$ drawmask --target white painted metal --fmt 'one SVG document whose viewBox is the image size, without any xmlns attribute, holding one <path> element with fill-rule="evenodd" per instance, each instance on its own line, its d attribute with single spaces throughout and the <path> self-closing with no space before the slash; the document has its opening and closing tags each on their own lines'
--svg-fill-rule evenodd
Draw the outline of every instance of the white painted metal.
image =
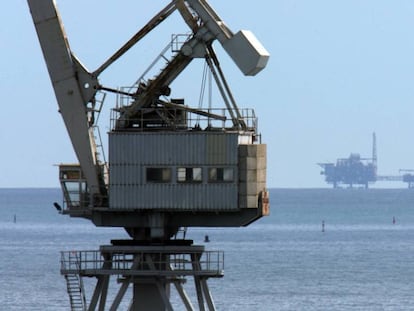
<svg viewBox="0 0 414 311">
<path fill-rule="evenodd" d="M 247 30 L 241 30 L 229 40 L 223 43 L 223 47 L 244 74 L 248 76 L 253 76 L 260 72 L 261 70 L 265 68 L 269 58 L 269 54 L 252 32 Z"/>
<path fill-rule="evenodd" d="M 212 35 L 215 38 L 221 43 L 226 51 L 244 74 L 251 76 L 255 75 L 265 68 L 269 58 L 270 54 L 257 39 L 252 32 L 243 30 L 234 35 L 232 32 L 208 3 L 206 0 L 186 0 L 190 7 L 194 10 L 204 23 L 204 25 Z"/>
<path fill-rule="evenodd" d="M 60 18 L 53 0 L 46 1 L 28 0 L 28 2 L 52 83 L 60 110 L 73 146 L 87 181 L 92 197 L 100 192 L 100 186 L 96 154 L 96 146 L 92 128 L 89 123 L 86 97 L 90 92 L 89 88 L 94 88 L 94 81 L 85 79 L 85 84 L 81 86 L 82 81 L 78 80 L 79 75 L 86 77 L 84 69 L 74 58 L 70 52 L 70 48 Z M 84 93 L 85 85 L 87 90 Z"/>
</svg>

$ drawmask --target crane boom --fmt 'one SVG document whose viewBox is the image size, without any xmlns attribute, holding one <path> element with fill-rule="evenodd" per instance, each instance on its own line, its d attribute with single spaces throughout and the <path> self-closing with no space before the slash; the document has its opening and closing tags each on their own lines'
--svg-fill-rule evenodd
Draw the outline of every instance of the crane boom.
<svg viewBox="0 0 414 311">
<path fill-rule="evenodd" d="M 87 107 L 88 101 L 92 99 L 96 90 L 97 80 L 90 75 L 71 52 L 60 17 L 57 11 L 54 0 L 46 1 L 28 0 L 31 13 L 52 83 L 59 108 L 76 154 L 83 172 L 88 184 L 91 199 L 98 195 L 102 195 L 103 183 L 97 158 L 96 146 L 91 123 L 88 117 L 89 108 Z"/>
</svg>

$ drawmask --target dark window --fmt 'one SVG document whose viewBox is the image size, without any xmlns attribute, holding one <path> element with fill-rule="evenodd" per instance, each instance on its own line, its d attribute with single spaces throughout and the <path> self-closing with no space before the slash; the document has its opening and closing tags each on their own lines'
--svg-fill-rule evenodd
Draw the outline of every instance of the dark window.
<svg viewBox="0 0 414 311">
<path fill-rule="evenodd" d="M 146 171 L 146 181 L 152 183 L 166 183 L 171 181 L 171 169 L 169 168 L 147 168 Z"/>
<path fill-rule="evenodd" d="M 209 181 L 212 182 L 230 182 L 234 181 L 234 172 L 233 168 L 210 168 L 209 171 Z"/>
<path fill-rule="evenodd" d="M 181 167 L 177 168 L 177 182 L 202 182 L 202 169 L 198 167 L 196 168 L 190 168 Z"/>
</svg>

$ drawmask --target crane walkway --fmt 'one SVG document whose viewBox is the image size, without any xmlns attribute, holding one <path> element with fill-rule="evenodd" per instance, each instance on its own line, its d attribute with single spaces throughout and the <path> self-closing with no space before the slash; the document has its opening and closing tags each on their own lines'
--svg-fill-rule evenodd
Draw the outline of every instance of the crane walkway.
<svg viewBox="0 0 414 311">
<path fill-rule="evenodd" d="M 172 246 L 168 246 L 154 248 L 150 246 L 102 246 L 100 251 L 67 251 L 61 252 L 61 274 L 66 275 L 70 275 L 75 274 L 83 276 L 115 275 L 130 276 L 154 276 L 169 277 L 173 278 L 179 276 L 220 277 L 224 276 L 224 255 L 223 251 L 203 251 L 195 249 L 197 246 L 180 247 Z M 153 270 L 149 268 L 149 262 L 157 268 Z M 194 270 L 195 264 L 199 265 L 200 269 Z"/>
<path fill-rule="evenodd" d="M 146 246 L 130 245 L 108 245 L 100 247 L 100 251 L 67 251 L 61 252 L 61 272 L 66 278 L 72 311 L 84 310 L 105 310 L 109 281 L 110 276 L 116 276 L 120 287 L 109 310 L 117 310 L 129 286 L 139 288 L 143 284 L 153 284 L 164 304 L 167 310 L 172 310 L 171 302 L 163 289 L 169 284 L 174 285 L 187 310 L 195 310 L 183 285 L 186 281 L 186 277 L 194 277 L 197 299 L 200 310 L 204 310 L 205 303 L 209 310 L 216 310 L 206 280 L 211 277 L 222 277 L 224 273 L 224 253 L 220 251 L 205 251 L 204 246 L 188 245 L 165 246 L 157 245 Z M 94 292 L 88 307 L 84 298 L 83 277 L 95 277 L 97 280 Z M 140 301 L 145 300 L 143 295 Z"/>
</svg>

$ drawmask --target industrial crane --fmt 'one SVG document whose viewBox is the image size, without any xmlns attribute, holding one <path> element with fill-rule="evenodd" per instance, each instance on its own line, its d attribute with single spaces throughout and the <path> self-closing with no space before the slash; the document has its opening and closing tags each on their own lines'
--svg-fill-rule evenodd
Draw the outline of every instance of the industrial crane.
<svg viewBox="0 0 414 311">
<path fill-rule="evenodd" d="M 228 85 L 213 47 L 213 42 L 218 41 L 244 75 L 254 76 L 266 67 L 269 54 L 252 32 L 244 30 L 233 33 L 206 0 L 173 0 L 95 71 L 88 71 L 71 50 L 55 2 L 51 0 L 28 0 L 28 2 L 60 111 L 77 157 L 79 164 L 61 164 L 59 173 L 64 199 L 63 214 L 90 219 L 97 226 L 124 227 L 131 237 L 132 241 L 113 241 L 111 246 L 101 247 L 102 273 L 97 273 L 97 285 L 88 310 L 93 310 L 100 300 L 100 309 L 104 308 L 109 275 L 120 274 L 135 287 L 131 310 L 169 310 L 168 285 L 174 283 L 181 294 L 182 289 L 175 278 L 194 275 L 200 309 L 204 310 L 203 294 L 210 310 L 214 308 L 205 280 L 212 275 L 221 276 L 221 272 L 201 272 L 200 256 L 205 252 L 203 247 L 194 246 L 190 240 L 172 241 L 181 227 L 214 227 L 245 226 L 269 213 L 269 201 L 266 186 L 266 145 L 262 143 L 257 127 L 257 119 L 253 111 L 239 109 Z M 131 88 L 117 89 L 102 85 L 97 77 L 137 43 L 177 10 L 191 30 L 180 43 L 176 35 L 169 45 L 175 46 L 173 55 L 158 74 L 148 79 L 142 76 Z M 186 106 L 184 99 L 171 98 L 171 84 L 193 60 L 205 59 L 226 107 L 216 111 Z M 99 92 L 112 92 L 118 95 L 119 101 L 113 109 L 112 127 L 109 133 L 109 163 L 100 158 L 95 138 L 96 114 L 100 112 Z M 75 259 L 78 269 L 63 268 L 62 273 L 68 278 L 73 275 L 93 274 L 88 268 L 89 261 L 84 261 L 68 253 L 61 263 L 71 265 Z M 191 270 L 172 272 L 171 255 L 190 256 Z M 112 261 L 121 256 L 125 264 L 133 262 L 128 272 L 124 269 L 120 272 L 113 268 Z M 153 272 L 153 284 L 141 284 L 138 279 L 148 277 L 148 270 Z M 112 306 L 116 308 L 126 290 L 123 286 Z M 189 301 L 181 295 L 188 310 L 192 310 Z M 155 254 L 161 254 L 161 260 L 154 264 Z M 145 268 L 139 265 L 141 261 L 145 263 Z M 158 59 L 166 59 L 162 53 Z"/>
<path fill-rule="evenodd" d="M 142 129 L 170 124 L 174 124 L 177 120 L 168 120 L 171 116 L 171 107 L 178 112 L 189 111 L 205 115 L 205 112 L 161 100 L 160 96 L 169 94 L 169 85 L 194 58 L 204 57 L 213 63 L 218 64 L 212 45 L 215 38 L 219 41 L 245 75 L 255 75 L 266 66 L 269 54 L 250 31 L 241 31 L 234 35 L 206 1 L 173 1 L 162 10 L 130 40 L 94 72 L 88 72 L 70 49 L 60 18 L 53 1 L 29 1 L 31 11 L 60 110 L 80 165 L 80 174 L 71 174 L 85 181 L 87 185 L 80 185 L 82 200 L 73 203 L 63 181 L 72 175 L 61 172 L 68 207 L 66 213 L 76 216 L 91 218 L 97 226 L 102 219 L 107 219 L 103 225 L 126 226 L 118 221 L 111 221 L 112 216 L 104 217 L 112 212 L 118 214 L 119 209 L 111 209 L 110 198 L 111 187 L 106 179 L 105 164 L 98 159 L 98 154 L 93 132 L 96 95 L 99 90 L 118 91 L 102 86 L 98 80 L 98 76 L 130 48 L 170 15 L 177 8 L 193 32 L 164 70 L 144 87 L 141 82 L 135 93 L 126 94 L 132 98 L 132 104 L 119 108 L 120 114 L 112 133 L 121 132 L 129 129 L 137 135 L 136 128 Z M 228 110 L 232 115 L 233 129 L 240 130 L 237 136 L 248 136 L 251 143 L 257 134 L 254 128 L 247 129 L 234 101 L 228 99 Z M 218 118 L 222 120 L 226 117 L 207 114 L 211 119 Z M 224 79 L 219 68 L 215 72 Z M 221 90 L 228 88 L 224 80 Z M 227 98 L 233 99 L 231 93 Z M 171 132 L 171 127 L 165 130 Z M 190 225 L 187 220 L 185 225 Z"/>
</svg>

